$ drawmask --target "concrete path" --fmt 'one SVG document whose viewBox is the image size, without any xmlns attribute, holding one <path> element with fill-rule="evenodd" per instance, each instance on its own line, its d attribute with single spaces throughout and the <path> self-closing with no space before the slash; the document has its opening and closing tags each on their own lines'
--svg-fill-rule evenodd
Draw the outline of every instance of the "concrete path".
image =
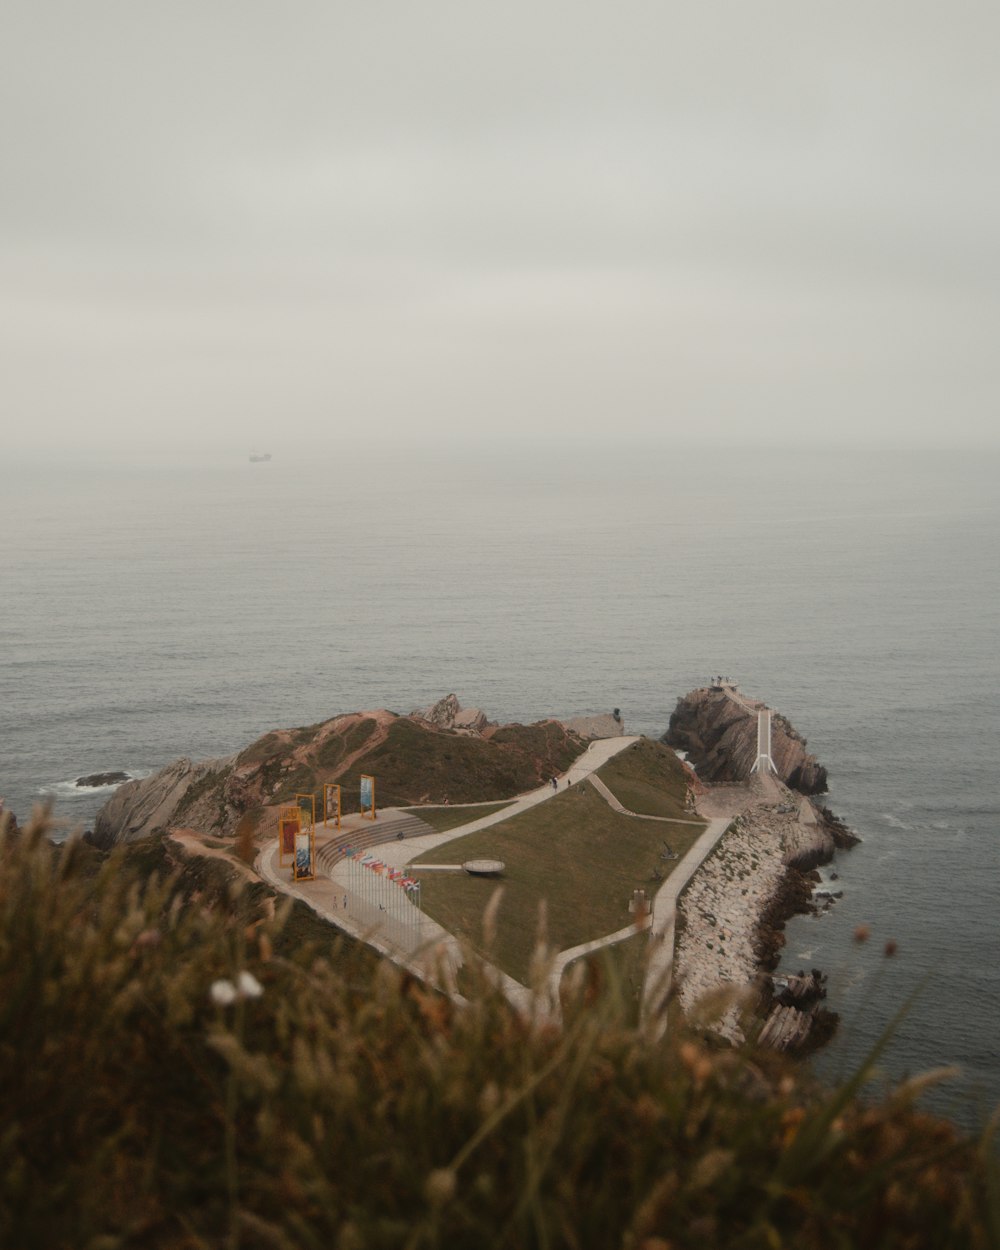
<svg viewBox="0 0 1000 1250">
<path fill-rule="evenodd" d="M 411 904 L 399 890 L 391 911 L 381 908 L 352 883 L 321 876 L 312 881 L 291 882 L 289 867 L 280 865 L 277 840 L 261 850 L 256 866 L 259 875 L 277 890 L 301 900 L 327 922 L 365 943 L 393 962 L 455 997 L 460 997 L 457 980 L 464 957 L 459 940 L 430 917 Z M 492 974 L 510 1002 L 526 1015 L 530 1008 L 531 992 L 499 969 L 493 968 Z"/>
<path fill-rule="evenodd" d="M 612 809 L 622 814 L 639 819 L 675 824 L 702 826 L 704 821 L 636 813 L 625 807 L 601 779 L 595 775 L 588 777 L 589 782 L 605 800 Z"/>
<path fill-rule="evenodd" d="M 643 987 L 642 1019 L 654 1021 L 656 1034 L 661 1036 L 666 1027 L 665 1006 L 671 985 L 674 954 L 677 900 L 681 891 L 714 848 L 732 821 L 731 815 L 713 819 L 658 891 L 653 900 L 650 928 L 651 947 Z"/>
<path fill-rule="evenodd" d="M 673 957 L 677 897 L 694 873 L 715 846 L 730 823 L 731 817 L 712 819 L 705 831 L 692 846 L 654 896 L 650 914 L 643 919 L 604 937 L 586 942 L 562 952 L 556 958 L 550 975 L 549 992 L 555 1004 L 559 1002 L 559 987 L 566 968 L 570 963 L 593 952 L 633 937 L 637 933 L 649 929 L 651 944 L 643 990 L 643 1017 L 653 1014 L 664 1001 L 669 991 Z"/>
</svg>

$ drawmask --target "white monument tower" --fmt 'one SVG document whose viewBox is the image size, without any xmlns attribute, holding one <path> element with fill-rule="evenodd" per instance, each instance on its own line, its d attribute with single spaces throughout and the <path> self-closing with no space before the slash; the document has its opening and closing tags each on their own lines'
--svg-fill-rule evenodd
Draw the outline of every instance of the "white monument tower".
<svg viewBox="0 0 1000 1250">
<path fill-rule="evenodd" d="M 777 775 L 777 769 L 771 756 L 771 710 L 767 708 L 761 708 L 758 713 L 757 740 L 757 758 L 751 769 L 751 774 L 758 771 L 763 775 L 766 771 Z"/>
</svg>

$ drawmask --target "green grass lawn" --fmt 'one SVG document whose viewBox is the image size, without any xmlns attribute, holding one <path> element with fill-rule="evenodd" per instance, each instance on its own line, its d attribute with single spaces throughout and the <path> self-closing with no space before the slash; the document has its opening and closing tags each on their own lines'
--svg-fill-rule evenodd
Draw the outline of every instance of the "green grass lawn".
<svg viewBox="0 0 1000 1250">
<path fill-rule="evenodd" d="M 688 783 L 683 767 L 672 749 L 650 739 L 641 739 L 611 759 L 598 770 L 597 774 L 623 806 L 636 813 L 679 819 L 696 818 L 684 807 Z"/>
<path fill-rule="evenodd" d="M 559 951 L 615 931 L 630 924 L 628 905 L 633 888 L 645 888 L 650 895 L 658 888 L 657 871 L 665 878 L 677 864 L 659 859 L 665 838 L 683 856 L 702 830 L 690 825 L 669 826 L 615 813 L 590 785 L 583 782 L 508 820 L 452 842 L 419 858 L 427 862 L 456 862 L 479 857 L 501 858 L 506 866 L 502 882 L 505 887 L 491 959 L 519 981 L 526 981 L 537 934 L 540 901 L 546 900 L 548 939 Z M 423 908 L 444 927 L 482 949 L 482 913 L 497 885 L 496 880 L 438 873 L 421 876 Z M 419 876 L 419 859 L 414 862 L 414 874 Z"/>
<path fill-rule="evenodd" d="M 423 820 L 439 832 L 447 831 L 499 811 L 510 805 L 509 801 L 500 803 L 467 805 L 427 807 L 409 807 L 404 809 Z"/>
</svg>

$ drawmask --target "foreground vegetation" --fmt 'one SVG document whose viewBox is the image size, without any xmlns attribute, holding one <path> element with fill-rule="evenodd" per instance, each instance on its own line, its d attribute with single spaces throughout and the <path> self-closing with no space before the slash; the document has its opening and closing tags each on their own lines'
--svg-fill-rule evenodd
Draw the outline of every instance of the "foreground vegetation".
<svg viewBox="0 0 1000 1250">
<path fill-rule="evenodd" d="M 134 857 L 98 857 L 81 843 L 54 852 L 42 821 L 0 840 L 0 1244 L 20 1250 L 182 1249 L 340 1250 L 570 1246 L 579 1250 L 792 1247 L 988 1247 L 997 1232 L 997 1177 L 987 1146 L 963 1140 L 951 1126 L 913 1109 L 914 1086 L 865 1107 L 852 1085 L 837 1093 L 815 1092 L 796 1072 L 750 1054 L 716 1050 L 678 1031 L 657 1046 L 626 1022 L 611 965 L 583 965 L 566 992 L 563 1028 L 518 1018 L 471 966 L 470 1002 L 462 1008 L 290 909 L 268 921 L 266 890 L 229 887 L 218 861 L 162 877 L 160 848 L 148 844 Z"/>
</svg>

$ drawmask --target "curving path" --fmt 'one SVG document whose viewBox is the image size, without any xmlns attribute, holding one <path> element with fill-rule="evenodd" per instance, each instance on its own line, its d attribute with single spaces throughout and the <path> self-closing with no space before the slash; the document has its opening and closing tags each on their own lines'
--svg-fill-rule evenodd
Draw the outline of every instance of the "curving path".
<svg viewBox="0 0 1000 1250">
<path fill-rule="evenodd" d="M 601 779 L 594 774 L 588 778 L 589 782 L 605 800 L 612 809 L 619 813 L 638 819 L 663 822 L 667 823 L 700 826 L 704 824 L 704 820 L 695 820 L 636 813 L 625 807 Z"/>
<path fill-rule="evenodd" d="M 704 833 L 699 837 L 658 891 L 653 902 L 650 926 L 651 946 L 644 979 L 641 1017 L 660 1035 L 665 1031 L 667 1020 L 665 1008 L 671 987 L 675 941 L 677 902 L 680 894 L 698 868 L 713 850 L 731 823 L 732 816 L 713 818 Z"/>
<path fill-rule="evenodd" d="M 592 940 L 562 952 L 554 960 L 549 982 L 550 995 L 557 1004 L 559 1000 L 559 987 L 566 968 L 573 961 L 603 948 L 631 938 L 638 932 L 648 930 L 651 944 L 643 983 L 642 1019 L 656 1019 L 658 1035 L 665 1027 L 666 1019 L 662 1009 L 669 993 L 672 973 L 677 901 L 681 892 L 703 861 L 710 854 L 730 823 L 730 817 L 712 819 L 706 829 L 675 867 L 673 871 L 654 896 L 650 913 L 646 918 L 602 938 Z"/>
</svg>

